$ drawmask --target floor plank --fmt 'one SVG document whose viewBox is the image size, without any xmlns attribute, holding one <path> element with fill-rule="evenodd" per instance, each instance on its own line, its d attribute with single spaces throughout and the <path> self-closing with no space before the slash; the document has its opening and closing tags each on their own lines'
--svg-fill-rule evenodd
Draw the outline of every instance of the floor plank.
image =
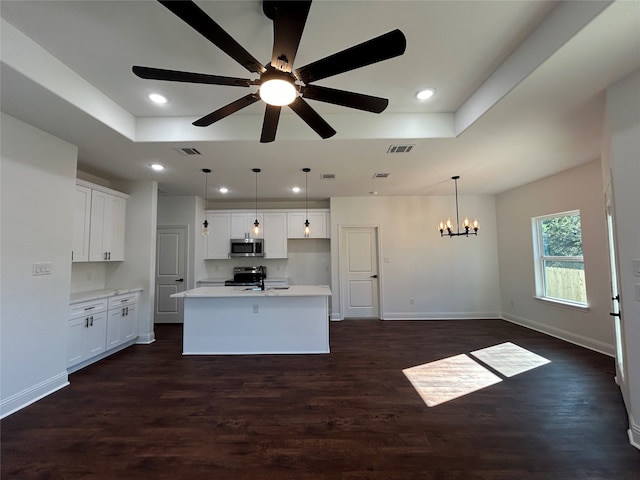
<svg viewBox="0 0 640 480">
<path fill-rule="evenodd" d="M 629 445 L 626 432 L 628 424 L 618 387 L 614 384 L 614 359 L 500 320 L 467 320 L 463 321 L 348 321 L 331 323 L 331 355 L 181 356 L 181 325 L 156 324 L 156 343 L 135 346 L 70 375 L 71 385 L 0 421 L 2 479 L 119 479 L 384 480 L 480 480 L 541 480 L 560 479 L 639 480 L 640 452 Z M 508 341 L 548 359 L 550 363 L 429 409 L 402 373 L 403 369 L 503 343 Z"/>
</svg>

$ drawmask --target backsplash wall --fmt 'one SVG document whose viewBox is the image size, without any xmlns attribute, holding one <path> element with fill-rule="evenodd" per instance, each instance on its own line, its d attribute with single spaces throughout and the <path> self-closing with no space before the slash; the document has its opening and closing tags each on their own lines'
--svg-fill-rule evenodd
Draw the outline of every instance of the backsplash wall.
<svg viewBox="0 0 640 480">
<path fill-rule="evenodd" d="M 289 239 L 288 244 L 288 259 L 240 258 L 236 258 L 225 260 L 204 260 L 207 273 L 207 278 L 224 280 L 233 278 L 233 268 L 237 266 L 246 266 L 263 265 L 267 267 L 267 277 L 274 279 L 287 278 L 291 285 L 330 285 L 330 270 L 331 260 L 329 239 Z"/>
</svg>

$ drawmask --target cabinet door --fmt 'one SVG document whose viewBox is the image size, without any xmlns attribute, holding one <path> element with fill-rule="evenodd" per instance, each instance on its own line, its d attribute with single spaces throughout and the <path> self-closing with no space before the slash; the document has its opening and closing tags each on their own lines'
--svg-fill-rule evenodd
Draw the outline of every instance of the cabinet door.
<svg viewBox="0 0 640 480">
<path fill-rule="evenodd" d="M 106 346 L 107 315 L 107 311 L 89 316 L 89 324 L 87 328 L 85 326 L 83 344 L 83 359 L 90 358 L 106 351 Z"/>
<path fill-rule="evenodd" d="M 287 258 L 287 217 L 285 212 L 264 212 L 264 226 L 263 233 L 265 253 L 265 258 Z"/>
<path fill-rule="evenodd" d="M 82 186 L 76 185 L 74 212 L 74 221 L 72 251 L 72 261 L 77 262 L 85 262 L 89 260 L 89 242 L 91 203 L 91 189 Z"/>
<path fill-rule="evenodd" d="M 250 238 L 262 238 L 263 224 L 263 214 L 260 212 L 257 213 L 257 219 L 260 224 L 260 232 L 257 236 L 253 234 L 254 227 L 254 223 L 256 219 L 256 213 L 238 212 L 240 213 L 231 213 L 231 238 L 235 239 Z"/>
<path fill-rule="evenodd" d="M 111 195 L 98 191 L 92 190 L 91 197 L 91 210 L 89 257 L 89 261 L 105 261 L 107 258 L 107 248 L 104 240 L 105 236 L 105 230 L 108 219 L 108 198 Z"/>
<path fill-rule="evenodd" d="M 120 308 L 110 309 L 107 314 L 106 343 L 106 350 L 109 350 L 123 343 L 121 332 L 121 325 L 123 322 L 123 318 L 125 315 L 125 307 L 118 307 Z"/>
<path fill-rule="evenodd" d="M 304 223 L 307 218 L 310 224 L 310 234 L 309 238 L 328 238 L 327 221 L 328 216 L 326 211 L 309 211 L 306 215 L 304 211 L 297 211 L 295 212 L 288 212 L 288 224 L 287 228 L 288 232 L 288 238 L 304 238 Z"/>
<path fill-rule="evenodd" d="M 69 320 L 67 332 L 67 367 L 70 367 L 79 363 L 83 360 L 83 342 L 85 326 L 85 317 Z"/>
<path fill-rule="evenodd" d="M 231 215 L 228 213 L 209 213 L 204 216 L 209 223 L 209 235 L 205 236 L 206 247 L 205 252 L 205 259 L 225 259 L 229 258 L 229 252 L 231 233 Z"/>
<path fill-rule="evenodd" d="M 134 339 L 138 337 L 137 330 L 137 321 L 138 317 L 137 306 L 138 305 L 135 304 L 125 307 L 125 313 L 121 320 L 121 328 L 120 330 L 121 342 L 124 343 Z"/>
<path fill-rule="evenodd" d="M 126 199 L 115 196 L 109 196 L 108 201 L 108 211 L 105 235 L 106 235 L 106 245 L 108 253 L 108 260 L 115 261 L 124 261 L 125 232 L 126 212 Z"/>
</svg>

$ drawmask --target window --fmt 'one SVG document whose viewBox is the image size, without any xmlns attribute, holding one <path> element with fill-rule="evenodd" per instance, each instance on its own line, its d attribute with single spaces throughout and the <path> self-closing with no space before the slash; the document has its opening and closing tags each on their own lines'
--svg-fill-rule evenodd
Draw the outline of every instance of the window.
<svg viewBox="0 0 640 480">
<path fill-rule="evenodd" d="M 537 297 L 553 301 L 587 307 L 586 291 L 582 245 L 580 211 L 572 211 L 556 214 L 532 218 L 536 283 L 536 293 Z"/>
</svg>

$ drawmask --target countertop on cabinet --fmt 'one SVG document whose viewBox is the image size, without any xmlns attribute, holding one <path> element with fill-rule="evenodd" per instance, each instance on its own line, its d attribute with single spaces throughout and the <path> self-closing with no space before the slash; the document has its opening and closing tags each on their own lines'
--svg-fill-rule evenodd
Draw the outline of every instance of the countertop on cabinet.
<svg viewBox="0 0 640 480">
<path fill-rule="evenodd" d="M 239 286 L 213 287 L 201 287 L 170 295 L 174 298 L 192 298 L 196 297 L 205 298 L 238 298 L 254 296 L 272 297 L 270 296 L 287 297 L 312 296 L 331 296 L 331 291 L 328 285 L 296 285 L 295 286 L 266 288 L 265 290 L 255 289 L 251 287 Z"/>
<path fill-rule="evenodd" d="M 86 301 L 89 301 L 104 298 L 108 298 L 117 295 L 125 294 L 143 291 L 143 288 L 139 287 L 132 288 L 108 289 L 95 290 L 82 292 L 71 293 L 70 297 L 70 305 Z"/>
</svg>

